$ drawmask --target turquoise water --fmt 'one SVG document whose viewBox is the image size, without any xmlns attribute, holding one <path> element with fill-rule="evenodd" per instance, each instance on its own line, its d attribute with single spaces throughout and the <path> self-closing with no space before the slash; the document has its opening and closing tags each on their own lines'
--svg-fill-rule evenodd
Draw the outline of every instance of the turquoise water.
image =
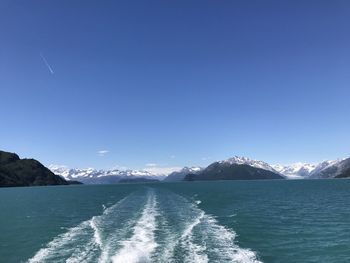
<svg viewBox="0 0 350 263">
<path fill-rule="evenodd" d="M 302 181 L 242 181 L 142 184 L 91 186 L 64 186 L 54 187 L 8 188 L 0 189 L 0 262 L 13 262 L 280 262 L 287 263 L 310 262 L 341 263 L 350 262 L 350 180 L 306 180 Z"/>
</svg>

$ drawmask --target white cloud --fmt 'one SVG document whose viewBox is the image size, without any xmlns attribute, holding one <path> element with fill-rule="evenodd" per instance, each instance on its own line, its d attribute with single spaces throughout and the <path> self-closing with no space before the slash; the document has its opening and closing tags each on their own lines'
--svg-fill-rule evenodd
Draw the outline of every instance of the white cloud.
<svg viewBox="0 0 350 263">
<path fill-rule="evenodd" d="M 104 156 L 110 152 L 107 150 L 101 150 L 97 152 L 98 156 Z"/>
</svg>

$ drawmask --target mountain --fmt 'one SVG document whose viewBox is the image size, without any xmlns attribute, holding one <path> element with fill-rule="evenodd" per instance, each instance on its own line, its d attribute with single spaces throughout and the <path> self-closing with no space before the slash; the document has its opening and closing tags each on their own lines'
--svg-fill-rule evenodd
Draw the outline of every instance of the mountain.
<svg viewBox="0 0 350 263">
<path fill-rule="evenodd" d="M 334 178 L 339 172 L 337 166 L 344 160 L 339 159 L 337 160 L 329 160 L 316 164 L 301 163 L 297 163 L 289 165 L 273 165 L 272 167 L 281 174 L 285 176 L 290 179 L 315 179 L 330 178 Z"/>
<path fill-rule="evenodd" d="M 271 179 L 284 179 L 284 177 L 274 170 L 271 166 L 264 162 L 260 161 L 253 160 L 248 158 L 235 156 L 235 157 L 223 161 L 215 162 L 210 165 L 202 171 L 196 174 L 189 174 L 185 176 L 184 180 L 188 181 L 207 180 L 248 180 Z"/>
<path fill-rule="evenodd" d="M 203 168 L 199 167 L 185 167 L 178 171 L 173 172 L 166 177 L 163 181 L 166 182 L 171 182 L 182 181 L 185 177 L 186 175 L 191 174 L 196 174 L 203 170 Z"/>
<path fill-rule="evenodd" d="M 348 169 L 343 172 L 343 173 L 336 176 L 334 178 L 338 179 L 343 178 L 350 178 L 350 169 Z"/>
<path fill-rule="evenodd" d="M 67 185 L 68 183 L 66 180 L 56 175 L 38 161 L 34 159 L 20 159 L 18 155 L 14 153 L 4 152 L 6 151 L 0 151 L 0 187 L 21 186 L 31 186 L 54 185 Z"/>
<path fill-rule="evenodd" d="M 141 170 L 122 170 L 118 169 L 104 170 L 97 170 L 93 168 L 81 169 L 70 169 L 65 166 L 50 165 L 49 167 L 52 172 L 59 175 L 67 180 L 73 180 L 81 182 L 85 184 L 111 184 L 118 183 L 122 180 L 127 179 L 129 180 L 142 178 L 152 180 L 162 180 L 166 176 L 150 174 L 150 172 Z"/>
<path fill-rule="evenodd" d="M 302 179 L 308 177 L 312 171 L 316 168 L 317 165 L 313 164 L 303 163 L 300 162 L 289 165 L 273 165 L 272 167 L 278 172 L 283 175 L 287 178 L 292 179 Z"/>
<path fill-rule="evenodd" d="M 218 163 L 222 164 L 235 165 L 233 164 L 240 165 L 249 165 L 249 166 L 262 169 L 276 173 L 278 172 L 272 167 L 272 166 L 265 162 L 259 160 L 255 160 L 245 157 L 235 156 L 226 160 L 219 161 Z"/>
<path fill-rule="evenodd" d="M 343 160 L 337 159 L 339 160 L 332 160 L 324 161 L 316 165 L 315 169 L 314 170 L 310 172 L 309 178 L 314 179 L 321 179 L 327 177 L 322 175 L 324 170 L 326 170 L 333 166 L 337 165 L 338 163 L 342 161 Z"/>
<path fill-rule="evenodd" d="M 301 163 L 301 162 L 289 165 L 270 165 L 265 162 L 244 157 L 235 156 L 226 160 L 216 162 L 210 165 L 206 168 L 196 167 L 185 167 L 178 171 L 170 173 L 168 176 L 155 174 L 151 171 L 141 170 L 123 170 L 119 169 L 101 170 L 97 170 L 92 168 L 82 169 L 70 169 L 65 166 L 50 165 L 51 171 L 67 180 L 72 180 L 81 182 L 85 184 L 111 184 L 123 182 L 134 181 L 162 180 L 165 182 L 173 182 L 185 180 L 214 180 L 218 179 L 222 180 L 249 179 L 309 179 L 341 177 L 347 177 L 346 164 L 340 166 L 345 168 L 339 168 L 335 167 L 343 160 L 327 161 L 316 164 Z"/>
<path fill-rule="evenodd" d="M 329 161 L 324 161 L 320 163 L 316 164 L 301 163 L 301 162 L 288 165 L 273 165 L 272 167 L 281 174 L 290 179 L 313 179 L 332 178 L 337 175 L 333 172 L 337 170 L 336 166 L 343 160 L 327 160 Z"/>
<path fill-rule="evenodd" d="M 339 178 L 343 178 L 350 177 L 350 158 L 346 159 L 333 161 L 330 161 L 324 162 L 320 164 L 318 169 L 316 169 L 311 173 L 310 178 L 317 179 Z"/>
</svg>

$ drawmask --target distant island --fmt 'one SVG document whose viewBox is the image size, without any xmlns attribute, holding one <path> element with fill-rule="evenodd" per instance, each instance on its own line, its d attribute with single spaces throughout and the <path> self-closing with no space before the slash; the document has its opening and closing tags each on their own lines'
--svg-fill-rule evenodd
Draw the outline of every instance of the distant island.
<svg viewBox="0 0 350 263">
<path fill-rule="evenodd" d="M 38 161 L 34 159 L 20 159 L 17 154 L 3 151 L 0 151 L 0 187 L 30 186 L 58 185 L 68 185 L 69 183 L 63 178 L 57 175 L 56 175 Z"/>
</svg>

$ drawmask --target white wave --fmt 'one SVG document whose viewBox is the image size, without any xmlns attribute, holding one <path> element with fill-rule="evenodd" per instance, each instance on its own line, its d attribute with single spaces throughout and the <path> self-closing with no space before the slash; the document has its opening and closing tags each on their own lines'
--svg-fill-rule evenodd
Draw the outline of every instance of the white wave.
<svg viewBox="0 0 350 263">
<path fill-rule="evenodd" d="M 202 201 L 201 200 L 197 200 L 194 202 L 198 205 L 202 203 Z"/>
<path fill-rule="evenodd" d="M 156 222 L 157 210 L 156 206 L 157 204 L 155 196 L 153 193 L 150 193 L 147 202 L 140 218 L 136 224 L 133 230 L 133 234 L 131 238 L 127 240 L 122 241 L 123 247 L 112 258 L 112 262 L 118 263 L 151 262 L 151 257 L 152 253 L 158 245 L 155 241 L 155 231 L 157 226 Z"/>
<path fill-rule="evenodd" d="M 112 206 L 104 210 L 103 214 L 99 216 L 95 216 L 88 220 L 84 221 L 78 225 L 69 229 L 65 233 L 61 234 L 56 237 L 42 248 L 31 258 L 26 262 L 31 263 L 56 262 L 62 262 L 62 259 L 67 258 L 66 262 L 82 262 L 87 256 L 93 252 L 96 252 L 96 245 L 101 248 L 102 246 L 102 239 L 95 221 L 99 218 L 108 214 L 126 200 L 126 197 L 125 197 Z"/>
<path fill-rule="evenodd" d="M 178 239 L 176 235 L 174 235 L 172 231 L 171 226 L 168 221 L 166 216 L 162 210 L 158 209 L 157 224 L 157 234 L 156 238 L 157 246 L 155 250 L 153 251 L 152 262 L 157 263 L 162 263 L 166 262 L 168 263 L 172 263 L 174 262 L 173 258 L 174 252 L 175 243 L 176 244 Z"/>
<path fill-rule="evenodd" d="M 255 253 L 249 249 L 244 248 L 240 248 L 235 242 L 236 234 L 233 230 L 228 229 L 223 226 L 219 225 L 217 221 L 210 215 L 206 215 L 203 219 L 202 225 L 204 226 L 202 231 L 206 233 L 207 238 L 206 242 L 209 247 L 208 251 L 209 251 L 211 255 L 214 255 L 215 260 L 210 260 L 213 262 L 224 262 L 247 263 L 263 263 L 258 260 Z"/>
<path fill-rule="evenodd" d="M 68 243 L 74 242 L 79 236 L 79 235 L 89 227 L 90 220 L 88 220 L 83 222 L 77 226 L 70 229 L 65 233 L 58 236 L 48 243 L 45 248 L 40 249 L 32 258 L 28 260 L 28 263 L 40 263 L 45 262 L 51 258 L 59 257 L 66 253 L 74 253 L 74 247 L 66 247 Z"/>
<path fill-rule="evenodd" d="M 236 234 L 233 230 L 226 228 L 218 223 L 218 221 L 212 216 L 207 214 L 197 206 L 197 200 L 192 203 L 188 202 L 185 198 L 175 194 L 171 194 L 171 198 L 173 201 L 174 211 L 178 217 L 177 222 L 186 222 L 181 234 L 178 239 L 177 243 L 173 246 L 180 246 L 185 255 L 182 255 L 181 262 L 191 262 L 195 263 L 200 262 L 221 262 L 250 263 L 261 263 L 254 252 L 249 249 L 241 248 L 235 242 Z"/>
<path fill-rule="evenodd" d="M 96 223 L 97 217 L 93 217 L 90 221 L 90 226 L 94 231 L 94 239 L 95 243 L 99 245 L 99 246 L 101 249 L 103 245 L 102 240 L 101 234 L 99 229 Z"/>
<path fill-rule="evenodd" d="M 139 219 L 137 207 L 129 204 L 128 209 L 127 221 L 124 220 L 122 224 L 119 225 L 119 228 L 113 228 L 116 226 L 113 224 L 106 227 L 106 222 L 103 222 L 104 226 L 107 232 L 106 235 L 108 236 L 104 238 L 103 243 L 102 250 L 100 256 L 98 260 L 99 263 L 110 263 L 112 255 L 114 255 L 116 250 L 120 248 L 121 244 L 120 240 L 129 235 L 131 229 L 135 226 L 135 222 Z M 110 221 L 118 221 L 118 218 L 112 217 L 111 216 Z M 142 204 L 142 200 L 137 200 L 138 203 Z M 122 211 L 118 211 L 118 214 L 122 213 Z"/>
<path fill-rule="evenodd" d="M 96 257 L 96 253 L 98 253 L 98 248 L 95 243 L 91 240 L 82 247 L 80 249 L 76 249 L 74 253 L 64 262 L 69 263 L 73 263 L 90 262 L 94 262 Z M 50 262 L 52 261 L 47 261 Z"/>
<path fill-rule="evenodd" d="M 202 222 L 201 221 L 205 214 L 202 210 L 198 217 L 195 218 L 193 222 L 189 224 L 182 234 L 181 239 L 181 245 L 189 252 L 186 258 L 185 257 L 185 262 L 201 263 L 205 263 L 208 262 L 208 257 L 205 253 L 206 247 L 203 245 L 197 244 L 193 242 L 193 229 L 198 225 Z"/>
<path fill-rule="evenodd" d="M 205 263 L 210 262 L 261 263 L 254 252 L 249 249 L 241 248 L 236 241 L 236 232 L 223 226 L 212 216 L 207 214 L 197 206 L 199 202 L 194 200 L 191 202 L 187 199 L 171 192 L 149 190 L 132 194 L 113 205 L 105 209 L 101 215 L 93 217 L 57 236 L 43 248 L 38 251 L 27 263 L 61 262 L 72 263 L 88 262 L 111 263 L 164 262 Z"/>
</svg>

